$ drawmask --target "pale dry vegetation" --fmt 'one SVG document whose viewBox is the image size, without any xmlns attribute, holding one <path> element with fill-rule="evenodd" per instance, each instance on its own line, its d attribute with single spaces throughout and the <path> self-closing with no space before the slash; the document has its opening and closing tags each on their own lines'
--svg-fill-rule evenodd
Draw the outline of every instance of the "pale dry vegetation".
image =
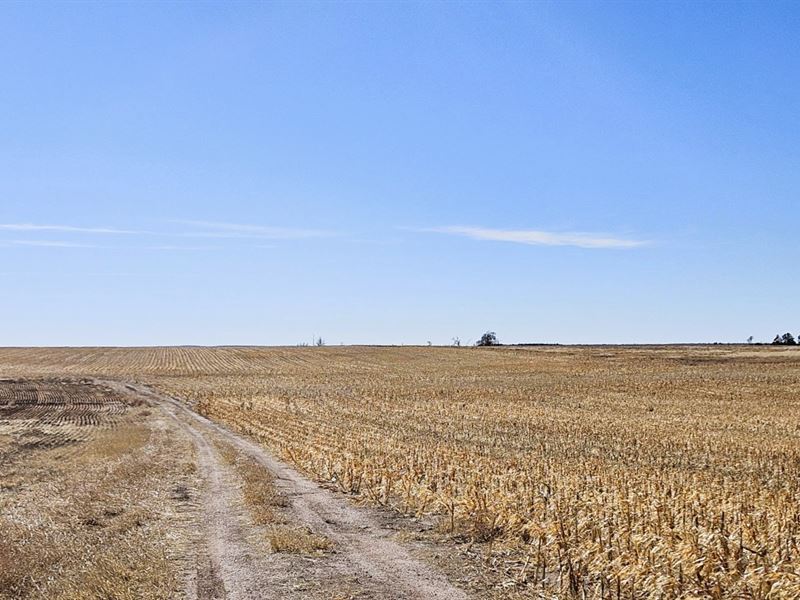
<svg viewBox="0 0 800 600">
<path fill-rule="evenodd" d="M 242 488 L 242 498 L 255 525 L 265 526 L 265 535 L 272 551 L 299 554 L 319 554 L 332 549 L 332 543 L 325 536 L 315 533 L 309 528 L 292 524 L 286 513 L 289 503 L 285 496 L 275 487 L 273 474 L 251 457 L 245 455 L 227 443 L 220 441 L 215 444 L 224 461 L 234 468 L 241 482 Z"/>
<path fill-rule="evenodd" d="M 308 473 L 366 501 L 421 515 L 438 515 L 441 531 L 464 544 L 463 551 L 484 556 L 486 581 L 506 594 L 616 598 L 800 598 L 800 352 L 792 348 L 665 347 L 661 348 L 534 348 L 456 349 L 388 348 L 16 350 L 0 350 L 0 368 L 9 373 L 45 374 L 53 371 L 136 378 L 189 401 L 197 410 L 256 439 Z"/>
<path fill-rule="evenodd" d="M 179 556 L 185 553 L 185 546 L 175 522 L 181 520 L 172 497 L 176 482 L 192 475 L 191 449 L 155 432 L 148 408 L 130 406 L 109 390 L 63 381 L 0 382 L 0 559 L 0 598 L 129 598 L 175 598 L 183 585 Z"/>
<path fill-rule="evenodd" d="M 215 446 L 223 460 L 234 468 L 242 484 L 242 496 L 255 524 L 260 525 L 274 524 L 283 521 L 279 511 L 288 505 L 286 498 L 275 488 L 273 474 L 260 465 L 253 459 L 245 455 L 224 441 L 216 441 Z"/>
<path fill-rule="evenodd" d="M 274 525 L 269 528 L 267 536 L 273 552 L 280 552 L 309 555 L 323 553 L 331 549 L 332 545 L 329 539 L 322 535 L 314 533 L 309 527 L 282 525 Z"/>
</svg>

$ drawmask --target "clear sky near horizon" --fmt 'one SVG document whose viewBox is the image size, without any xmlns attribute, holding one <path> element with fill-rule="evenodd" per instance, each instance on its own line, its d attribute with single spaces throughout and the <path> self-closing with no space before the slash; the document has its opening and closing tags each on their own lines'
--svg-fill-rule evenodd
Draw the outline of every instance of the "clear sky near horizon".
<svg viewBox="0 0 800 600">
<path fill-rule="evenodd" d="M 321 336 L 329 343 L 448 343 L 457 335 L 465 344 L 491 328 L 503 342 L 613 343 L 770 340 L 777 332 L 800 332 L 800 201 L 800 43 L 800 5 L 793 3 L 569 3 L 60 3 L 4 3 L 0 8 L 0 195 L 1 345 L 296 344 Z"/>
</svg>

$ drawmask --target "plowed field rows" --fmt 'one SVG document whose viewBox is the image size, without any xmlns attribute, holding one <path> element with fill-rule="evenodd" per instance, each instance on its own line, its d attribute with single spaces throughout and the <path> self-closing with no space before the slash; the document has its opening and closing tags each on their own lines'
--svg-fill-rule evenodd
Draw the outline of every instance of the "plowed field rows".
<svg viewBox="0 0 800 600">
<path fill-rule="evenodd" d="M 82 385 L 78 382 L 55 380 L 31 381 L 0 380 L 0 464 L 16 459 L 21 455 L 37 449 L 58 447 L 87 440 L 101 431 L 114 427 L 126 410 L 126 405 L 121 398 L 110 391 L 96 386 Z"/>
</svg>

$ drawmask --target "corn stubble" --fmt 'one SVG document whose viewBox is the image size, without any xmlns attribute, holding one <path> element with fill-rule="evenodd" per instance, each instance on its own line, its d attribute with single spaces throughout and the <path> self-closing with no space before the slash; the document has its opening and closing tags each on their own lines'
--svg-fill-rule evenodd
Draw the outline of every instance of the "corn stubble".
<svg viewBox="0 0 800 600">
<path fill-rule="evenodd" d="M 80 373 L 136 376 L 189 401 L 202 413 L 246 433 L 308 473 L 366 501 L 417 515 L 438 515 L 442 530 L 468 547 L 481 547 L 489 571 L 494 557 L 503 556 L 504 568 L 488 577 L 495 586 L 519 595 L 600 598 L 800 598 L 800 352 L 789 349 L 757 348 L 666 347 L 660 348 L 546 348 L 456 349 L 388 348 L 206 349 L 75 350 L 36 359 L 0 350 L 0 364 L 23 371 L 48 372 L 55 359 Z"/>
</svg>

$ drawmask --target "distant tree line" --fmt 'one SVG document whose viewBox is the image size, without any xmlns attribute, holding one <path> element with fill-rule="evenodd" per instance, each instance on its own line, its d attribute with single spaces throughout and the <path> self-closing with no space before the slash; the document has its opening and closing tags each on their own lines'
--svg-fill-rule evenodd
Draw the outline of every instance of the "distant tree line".
<svg viewBox="0 0 800 600">
<path fill-rule="evenodd" d="M 788 332 L 782 335 L 780 334 L 776 335 L 772 342 L 773 345 L 797 345 L 797 342 L 795 338 L 792 334 Z"/>
<path fill-rule="evenodd" d="M 476 343 L 477 346 L 496 346 L 500 345 L 500 343 L 495 332 L 491 331 L 486 331 Z"/>
</svg>

